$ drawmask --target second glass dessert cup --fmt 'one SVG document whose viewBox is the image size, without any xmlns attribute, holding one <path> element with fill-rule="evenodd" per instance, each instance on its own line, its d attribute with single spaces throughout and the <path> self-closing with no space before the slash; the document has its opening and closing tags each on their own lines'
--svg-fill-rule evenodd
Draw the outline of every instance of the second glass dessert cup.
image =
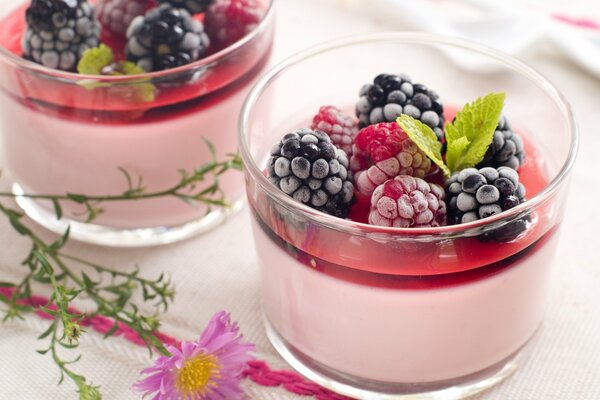
<svg viewBox="0 0 600 400">
<path fill-rule="evenodd" d="M 0 9 L 0 142 L 5 180 L 11 180 L 13 192 L 32 196 L 78 194 L 97 197 L 120 195 L 132 188 L 143 187 L 145 193 L 159 193 L 174 187 L 182 180 L 181 169 L 190 174 L 214 161 L 227 161 L 237 150 L 235 134 L 238 114 L 248 91 L 268 62 L 273 40 L 274 9 L 272 0 L 259 1 L 265 10 L 264 18 L 253 31 L 235 43 L 199 61 L 173 69 L 134 76 L 89 76 L 49 69 L 21 58 L 20 38 L 24 29 L 25 3 L 14 10 Z M 200 201 L 190 204 L 174 196 L 161 196 L 139 200 L 111 201 L 97 204 L 103 211 L 90 223 L 85 222 L 88 215 L 85 207 L 76 201 L 61 202 L 63 216 L 59 220 L 52 202 L 30 197 L 18 197 L 18 202 L 28 216 L 47 228 L 62 234 L 69 225 L 72 238 L 99 244 L 117 246 L 139 246 L 169 243 L 209 230 L 241 207 L 243 200 L 242 173 L 232 170 L 218 176 L 219 193 L 207 197 L 225 201 L 229 207 L 212 206 Z M 199 182 L 193 192 L 197 193 L 214 184 L 213 175 L 207 174 L 205 182 Z M 131 176 L 130 186 L 123 171 Z M 214 146 L 214 156 L 208 143 Z"/>
<path fill-rule="evenodd" d="M 379 34 L 346 39 L 307 50 L 274 68 L 254 87 L 243 109 L 240 124 L 240 149 L 245 167 L 246 185 L 261 276 L 263 303 L 267 333 L 274 347 L 294 368 L 313 381 L 342 394 L 363 399 L 452 399 L 466 397 L 495 385 L 522 364 L 524 352 L 541 323 L 547 299 L 571 170 L 577 148 L 577 135 L 570 109 L 556 89 L 535 71 L 508 56 L 471 43 L 422 34 Z M 380 73 L 402 72 L 438 91 L 448 109 L 490 92 L 506 92 L 507 99 L 504 111 L 525 139 L 528 159 L 521 178 L 528 191 L 526 202 L 495 216 L 465 224 L 435 228 L 385 228 L 332 217 L 297 202 L 270 183 L 264 174 L 271 147 L 286 133 L 307 125 L 320 106 L 332 104 L 352 112 L 359 87 Z M 526 222 L 527 230 L 507 243 L 496 234 L 518 220 Z"/>
</svg>

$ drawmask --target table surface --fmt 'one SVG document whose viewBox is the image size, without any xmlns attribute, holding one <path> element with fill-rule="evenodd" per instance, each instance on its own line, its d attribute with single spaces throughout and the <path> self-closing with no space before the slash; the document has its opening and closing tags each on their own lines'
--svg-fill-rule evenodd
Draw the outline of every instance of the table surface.
<svg viewBox="0 0 600 400">
<path fill-rule="evenodd" d="M 569 202 L 557 256 L 559 265 L 546 318 L 533 349 L 531 360 L 510 379 L 480 397 L 484 399 L 522 400 L 533 399 L 600 399 L 600 262 L 593 250 L 597 244 L 600 221 L 600 212 L 595 209 L 600 193 L 597 168 L 600 137 L 597 126 L 600 103 L 600 80 L 589 75 L 549 48 L 542 47 L 520 57 L 552 80 L 572 104 L 581 132 L 581 147 L 571 185 Z M 262 327 L 257 263 L 251 235 L 247 208 L 212 232 L 181 243 L 155 248 L 118 250 L 71 242 L 68 250 L 105 263 L 126 267 L 140 264 L 144 274 L 151 277 L 167 270 L 178 288 L 176 301 L 164 318 L 163 332 L 182 339 L 194 339 L 214 312 L 223 309 L 231 311 L 247 338 L 256 343 L 259 357 L 277 368 L 289 368 L 277 355 L 269 343 Z M 57 370 L 49 358 L 34 353 L 41 345 L 36 338 L 47 323 L 35 317 L 0 325 L 0 352 L 4 358 L 0 365 L 1 399 L 60 399 L 75 398 L 73 386 L 68 381 L 57 387 Z M 343 35 L 403 28 L 363 17 L 342 7 L 343 0 L 279 0 L 277 12 L 277 37 L 273 59 L 277 61 L 311 44 Z M 137 398 L 128 388 L 137 378 L 138 371 L 149 364 L 147 352 L 119 338 L 107 340 L 90 331 L 81 342 L 81 350 L 84 356 L 77 368 L 102 386 L 106 399 L 122 399 Z M 29 242 L 15 234 L 5 219 L 0 219 L 0 278 L 16 279 L 24 273 L 20 263 L 28 250 Z M 301 399 L 280 389 L 264 389 L 246 380 L 244 386 L 248 399 Z M 578 3 L 576 16 L 600 16 L 600 9 L 592 0 Z M 570 2 L 560 0 L 546 3 L 555 11 L 569 9 Z M 51 239 L 52 234 L 39 229 L 41 235 Z M 4 6 L 17 0 L 2 0 Z"/>
</svg>

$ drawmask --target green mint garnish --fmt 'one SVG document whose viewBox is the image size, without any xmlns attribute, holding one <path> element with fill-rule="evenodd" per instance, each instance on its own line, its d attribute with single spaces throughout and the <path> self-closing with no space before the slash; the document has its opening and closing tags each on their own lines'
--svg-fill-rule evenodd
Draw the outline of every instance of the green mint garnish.
<svg viewBox="0 0 600 400">
<path fill-rule="evenodd" d="M 442 169 L 447 176 L 450 176 L 450 171 L 444 163 L 441 152 L 441 144 L 438 140 L 436 135 L 430 127 L 418 120 L 405 114 L 403 114 L 398 117 L 397 122 L 401 128 L 405 131 L 411 140 L 436 164 Z"/>
<path fill-rule="evenodd" d="M 98 47 L 89 49 L 84 52 L 82 57 L 77 66 L 77 70 L 80 74 L 91 75 L 102 75 L 105 68 L 114 63 L 114 54 L 111 48 L 101 43 Z"/>
<path fill-rule="evenodd" d="M 483 160 L 484 155 L 492 142 L 494 133 L 501 115 L 505 98 L 505 93 L 491 93 L 483 97 L 480 97 L 473 102 L 466 105 L 462 110 L 457 113 L 455 121 L 446 123 L 445 128 L 445 134 L 447 145 L 446 162 L 449 169 L 453 172 L 459 171 L 466 168 L 473 167 Z"/>
<path fill-rule="evenodd" d="M 447 145 L 446 160 L 445 164 L 441 154 L 441 146 L 434 131 L 428 126 L 408 115 L 400 115 L 397 119 L 398 125 L 406 132 L 409 137 L 433 162 L 439 166 L 447 177 L 453 173 L 469 167 L 473 167 L 481 162 L 493 140 L 493 136 L 502 112 L 506 93 L 491 93 L 483 97 L 480 97 L 473 102 L 468 104 L 457 114 L 454 122 L 445 124 L 445 137 Z"/>
<path fill-rule="evenodd" d="M 77 69 L 80 74 L 91 75 L 118 76 L 123 76 L 144 74 L 146 72 L 134 63 L 127 61 L 120 61 L 115 63 L 113 49 L 101 43 L 99 47 L 89 49 L 83 53 L 83 56 L 78 64 Z M 152 102 L 155 98 L 156 87 L 146 79 L 142 79 L 129 83 L 134 87 L 133 100 L 136 102 Z M 106 83 L 91 81 L 82 81 L 81 84 L 86 88 L 90 90 L 100 87 L 110 87 L 111 83 Z"/>
</svg>

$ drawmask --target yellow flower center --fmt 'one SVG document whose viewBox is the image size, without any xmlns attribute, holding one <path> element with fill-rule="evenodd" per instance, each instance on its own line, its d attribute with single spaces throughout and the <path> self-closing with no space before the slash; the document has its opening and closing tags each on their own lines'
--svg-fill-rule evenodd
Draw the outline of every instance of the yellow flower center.
<svg viewBox="0 0 600 400">
<path fill-rule="evenodd" d="M 206 395 L 208 389 L 216 384 L 214 380 L 220 376 L 220 367 L 217 358 L 212 355 L 202 353 L 195 357 L 186 361 L 183 366 L 178 372 L 176 383 L 177 387 L 182 394 L 187 395 Z"/>
</svg>

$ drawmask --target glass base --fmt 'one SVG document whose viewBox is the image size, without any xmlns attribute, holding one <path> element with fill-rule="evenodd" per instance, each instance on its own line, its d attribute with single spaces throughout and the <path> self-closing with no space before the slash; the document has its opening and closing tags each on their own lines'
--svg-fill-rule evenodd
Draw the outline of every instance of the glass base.
<svg viewBox="0 0 600 400">
<path fill-rule="evenodd" d="M 358 399 L 381 400 L 445 400 L 464 399 L 486 390 L 496 385 L 508 377 L 523 363 L 528 353 L 524 349 L 529 342 L 517 351 L 500 362 L 474 374 L 440 382 L 409 384 L 411 383 L 393 383 L 376 381 L 352 376 L 332 369 L 312 359 L 292 346 L 284 340 L 265 317 L 266 332 L 270 341 L 279 354 L 297 371 L 308 379 L 320 385 L 337 393 Z"/>
<path fill-rule="evenodd" d="M 167 244 L 183 240 L 208 231 L 225 221 L 228 217 L 240 210 L 245 202 L 245 196 L 237 200 L 229 207 L 217 209 L 196 220 L 176 226 L 166 226 L 132 229 L 113 228 L 106 226 L 76 221 L 64 217 L 58 220 L 54 213 L 38 205 L 34 200 L 20 196 L 25 192 L 18 184 L 13 184 L 12 190 L 16 196 L 16 202 L 30 218 L 45 228 L 62 235 L 70 226 L 70 238 L 80 241 L 100 245 L 118 247 L 141 247 Z"/>
</svg>

